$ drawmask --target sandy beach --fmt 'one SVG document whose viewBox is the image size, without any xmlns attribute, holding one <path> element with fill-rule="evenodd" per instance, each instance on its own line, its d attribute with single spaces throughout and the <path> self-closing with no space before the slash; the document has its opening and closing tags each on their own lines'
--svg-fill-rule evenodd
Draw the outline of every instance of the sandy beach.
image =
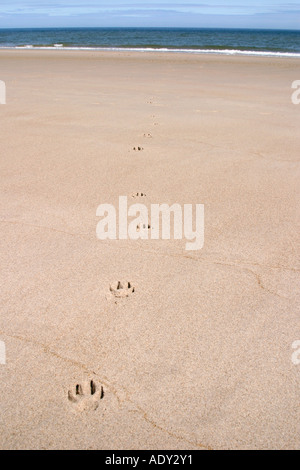
<svg viewBox="0 0 300 470">
<path fill-rule="evenodd" d="M 1 291 L 0 340 L 6 345 L 6 364 L 0 365 L 0 449 L 300 449 L 300 366 L 292 362 L 292 344 L 300 339 L 299 302 L 299 190 L 300 106 L 291 104 L 292 82 L 300 79 L 299 59 L 156 53 L 0 50 L 0 79 L 7 84 L 7 105 L 0 105 L 0 152 Z M 130 204 L 205 204 L 205 244 L 200 251 L 186 251 L 184 240 L 98 240 L 96 234 L 98 205 L 105 203 L 117 205 L 119 196 L 127 196 Z M 124 280 L 133 287 L 126 297 L 115 296 L 111 287 Z"/>
</svg>

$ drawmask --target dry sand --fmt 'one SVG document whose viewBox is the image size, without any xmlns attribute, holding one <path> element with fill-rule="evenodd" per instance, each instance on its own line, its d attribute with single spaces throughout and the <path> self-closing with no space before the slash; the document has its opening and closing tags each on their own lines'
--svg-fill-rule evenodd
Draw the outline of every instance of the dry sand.
<svg viewBox="0 0 300 470">
<path fill-rule="evenodd" d="M 300 367 L 292 364 L 292 343 L 300 338 L 299 301 L 299 191 L 300 106 L 291 104 L 291 83 L 300 78 L 299 60 L 127 53 L 45 51 L 0 51 L 0 77 L 7 85 L 7 106 L 0 106 L 1 240 L 1 298 L 0 339 L 6 343 L 7 365 L 0 365 L 0 448 L 7 449 L 300 449 Z M 186 252 L 184 241 L 99 241 L 96 237 L 96 209 L 100 203 L 116 204 L 120 196 L 142 191 L 147 195 L 132 202 L 205 204 L 205 247 L 200 251 Z M 110 295 L 110 285 L 122 279 L 132 282 L 135 292 L 120 300 Z M 88 395 L 74 402 L 76 383 Z M 91 397 L 90 387 L 91 379 L 97 392 Z M 145 148 L 140 152 L 132 151 L 135 145 Z"/>
</svg>

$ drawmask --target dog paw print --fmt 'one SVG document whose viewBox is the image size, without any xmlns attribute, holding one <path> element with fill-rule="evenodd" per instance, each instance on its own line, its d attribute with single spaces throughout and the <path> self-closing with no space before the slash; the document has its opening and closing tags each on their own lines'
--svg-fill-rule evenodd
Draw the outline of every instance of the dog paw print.
<svg viewBox="0 0 300 470">
<path fill-rule="evenodd" d="M 95 411 L 99 406 L 100 402 L 104 397 L 104 393 L 103 386 L 98 384 L 94 380 L 90 380 L 81 384 L 77 384 L 74 390 L 69 390 L 68 394 L 68 398 L 69 402 L 73 405 L 74 409 L 81 412 L 86 411 Z"/>
<path fill-rule="evenodd" d="M 146 194 L 142 192 L 138 192 L 133 194 L 132 193 L 132 198 L 141 198 L 146 197 Z"/>
<path fill-rule="evenodd" d="M 137 146 L 139 147 L 133 147 L 133 150 L 136 151 L 143 151 L 144 150 L 143 147 Z"/>
<path fill-rule="evenodd" d="M 152 138 L 152 135 L 149 133 L 143 135 L 145 139 L 146 138 Z"/>
<path fill-rule="evenodd" d="M 117 281 L 110 286 L 110 290 L 113 295 L 117 298 L 123 298 L 127 297 L 136 291 L 135 290 L 135 289 L 130 282 L 126 281 Z"/>
<path fill-rule="evenodd" d="M 139 224 L 138 226 L 137 224 L 137 228 L 136 231 L 139 232 L 144 231 L 151 230 L 151 225 L 147 224 Z"/>
</svg>

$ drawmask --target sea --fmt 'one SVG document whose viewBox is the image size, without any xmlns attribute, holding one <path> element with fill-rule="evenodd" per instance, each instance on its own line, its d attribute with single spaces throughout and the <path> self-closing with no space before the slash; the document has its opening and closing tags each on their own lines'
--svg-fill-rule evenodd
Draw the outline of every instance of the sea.
<svg viewBox="0 0 300 470">
<path fill-rule="evenodd" d="M 194 54 L 211 54 L 292 57 L 300 58 L 300 31 L 276 30 L 232 29 L 158 28 L 49 28 L 45 29 L 0 29 L 0 48 L 27 49 L 85 50 L 106 50 L 151 52 L 155 51 Z"/>
</svg>

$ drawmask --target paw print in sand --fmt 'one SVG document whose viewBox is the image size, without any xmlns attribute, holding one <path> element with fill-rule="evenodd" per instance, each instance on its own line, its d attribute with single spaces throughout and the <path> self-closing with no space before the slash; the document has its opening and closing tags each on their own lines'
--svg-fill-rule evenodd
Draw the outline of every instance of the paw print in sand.
<svg viewBox="0 0 300 470">
<path fill-rule="evenodd" d="M 142 224 L 140 225 L 141 224 L 137 225 L 137 227 L 136 231 L 139 232 L 146 232 L 147 230 L 151 230 L 151 225 L 147 224 Z"/>
<path fill-rule="evenodd" d="M 146 194 L 143 192 L 139 192 L 132 194 L 132 196 L 130 197 L 135 198 L 142 198 L 146 197 Z"/>
<path fill-rule="evenodd" d="M 95 411 L 99 407 L 100 401 L 104 398 L 104 393 L 103 386 L 98 384 L 94 380 L 90 380 L 81 384 L 77 384 L 74 390 L 69 390 L 68 395 L 68 400 L 73 406 L 75 410 L 80 412 L 87 411 Z"/>
<path fill-rule="evenodd" d="M 123 298 L 127 297 L 136 291 L 135 290 L 135 289 L 130 282 L 126 281 L 117 281 L 110 286 L 110 290 L 113 295 L 118 298 Z"/>
</svg>

